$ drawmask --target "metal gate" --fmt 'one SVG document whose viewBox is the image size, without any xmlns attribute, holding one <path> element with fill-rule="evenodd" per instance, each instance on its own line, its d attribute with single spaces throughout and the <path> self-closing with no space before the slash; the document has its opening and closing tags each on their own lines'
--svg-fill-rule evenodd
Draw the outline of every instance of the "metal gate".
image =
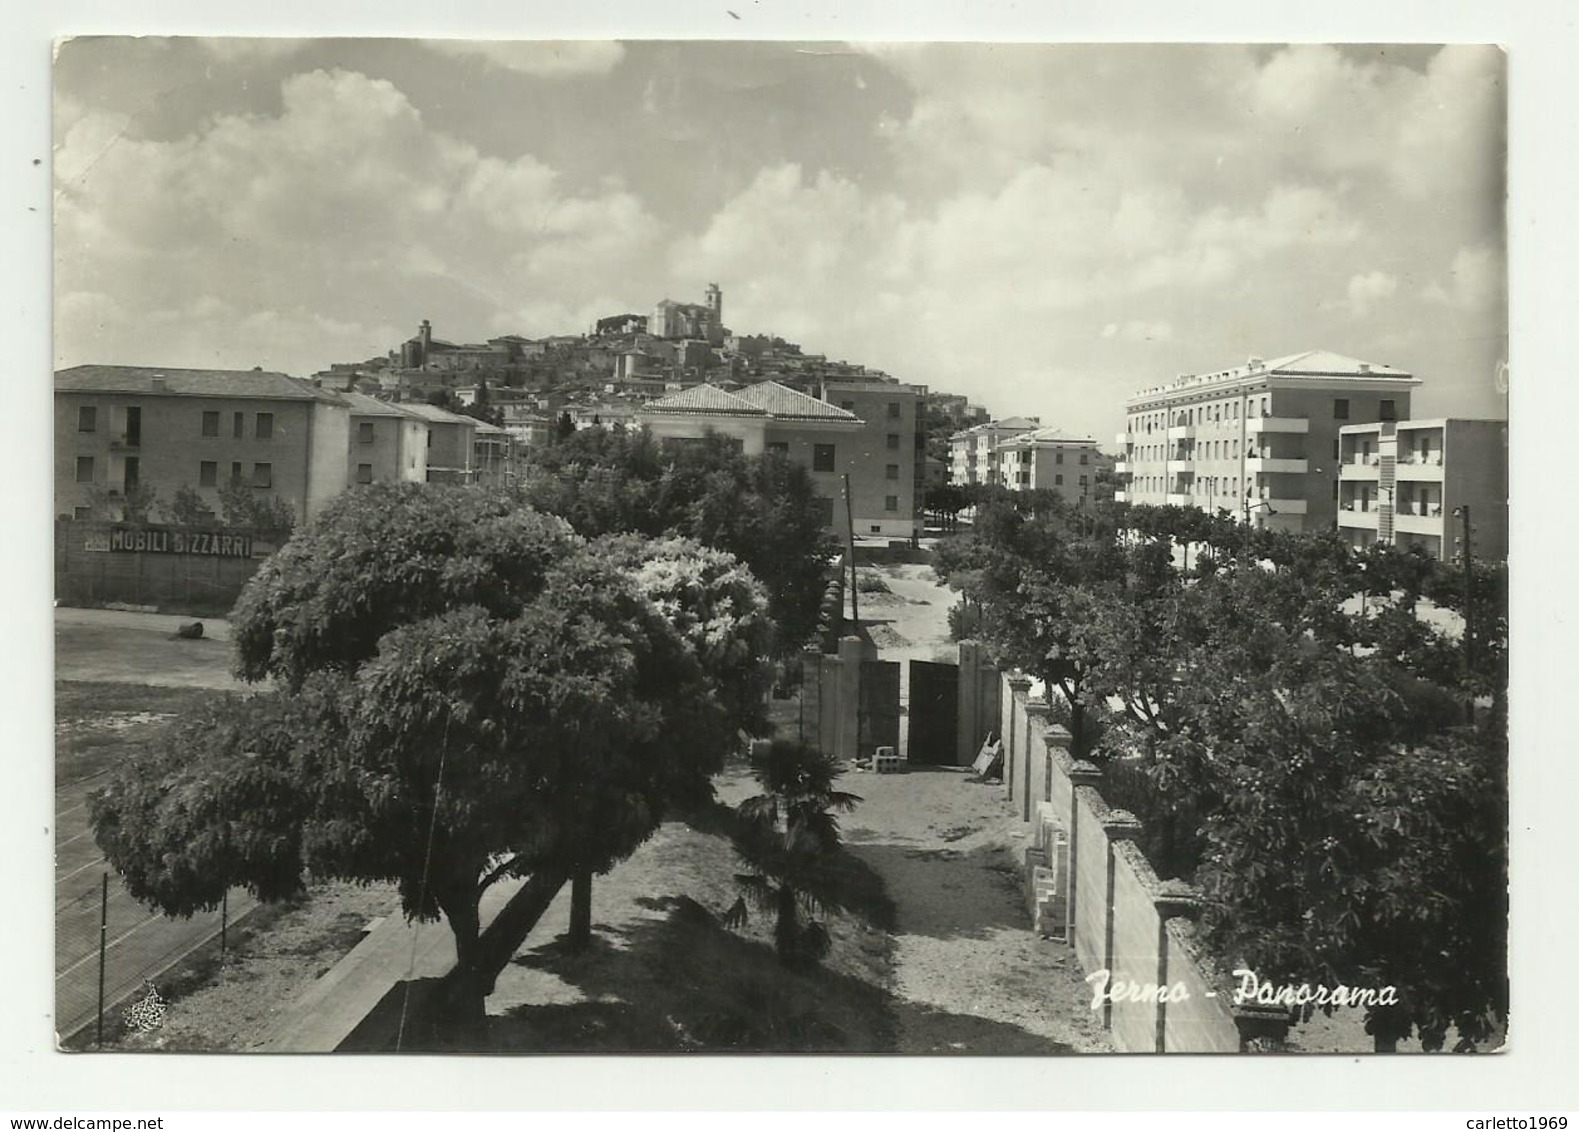
<svg viewBox="0 0 1579 1132">
<path fill-rule="evenodd" d="M 953 765 L 957 759 L 959 665 L 911 660 L 909 664 L 909 701 L 908 760 L 915 765 Z"/>
<path fill-rule="evenodd" d="M 859 728 L 858 750 L 861 756 L 868 756 L 879 746 L 899 747 L 900 695 L 900 667 L 897 662 L 875 661 L 861 661 L 860 679 Z"/>
</svg>

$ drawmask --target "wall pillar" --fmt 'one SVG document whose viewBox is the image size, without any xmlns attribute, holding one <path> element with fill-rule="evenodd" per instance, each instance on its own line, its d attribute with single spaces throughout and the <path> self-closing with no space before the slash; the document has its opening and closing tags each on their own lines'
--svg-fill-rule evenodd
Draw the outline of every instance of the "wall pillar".
<svg viewBox="0 0 1579 1132">
<path fill-rule="evenodd" d="M 1170 985 L 1171 943 L 1167 925 L 1169 919 L 1179 917 L 1196 918 L 1201 907 L 1200 892 L 1182 881 L 1170 880 L 1163 883 L 1153 898 L 1158 918 L 1158 933 L 1156 986 L 1166 988 Z M 1155 1035 L 1155 1053 L 1167 1053 L 1166 1025 L 1168 1004 L 1164 997 L 1157 1004 Z"/>
<path fill-rule="evenodd" d="M 1103 895 L 1105 911 L 1105 928 L 1102 967 L 1110 971 L 1114 968 L 1115 914 L 1115 881 L 1116 865 L 1114 845 L 1121 840 L 1133 840 L 1141 831 L 1141 822 L 1127 811 L 1114 810 L 1101 823 L 1107 847 L 1105 877 L 1106 890 Z M 1109 1031 L 1112 1027 L 1112 1000 L 1105 1000 L 1103 1006 L 1103 1027 Z"/>
<path fill-rule="evenodd" d="M 838 681 L 839 687 L 835 757 L 843 762 L 859 757 L 861 661 L 872 658 L 875 650 L 859 637 L 850 636 L 840 639 L 838 653 L 840 664 Z"/>
<path fill-rule="evenodd" d="M 1007 728 L 1000 737 L 1003 748 L 1003 789 L 1005 797 L 1012 800 L 1016 797 L 1020 763 L 1024 762 L 1022 754 L 1023 740 L 1020 723 L 1022 703 L 1026 701 L 1031 681 L 1021 674 L 1015 673 L 1002 680 L 1008 691 L 1008 701 L 1003 715 L 1007 718 Z"/>
<path fill-rule="evenodd" d="M 1032 770 L 1034 753 L 1038 745 L 1037 741 L 1044 731 L 1050 708 L 1046 700 L 1038 697 L 1028 699 L 1025 705 L 1025 733 L 1021 740 L 1020 766 L 1017 780 L 1021 798 L 1022 821 L 1030 822 L 1032 814 Z"/>
</svg>

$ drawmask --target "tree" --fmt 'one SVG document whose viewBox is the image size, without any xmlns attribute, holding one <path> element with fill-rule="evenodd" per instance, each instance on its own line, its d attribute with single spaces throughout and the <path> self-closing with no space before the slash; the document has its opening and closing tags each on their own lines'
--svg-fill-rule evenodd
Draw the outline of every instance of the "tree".
<svg viewBox="0 0 1579 1132">
<path fill-rule="evenodd" d="M 187 484 L 182 484 L 175 492 L 170 503 L 166 504 L 164 509 L 167 520 L 173 524 L 183 526 L 199 526 L 210 525 L 215 522 L 215 517 L 211 509 L 198 492 Z"/>
<path fill-rule="evenodd" d="M 813 966 L 826 954 L 831 942 L 825 926 L 815 918 L 843 908 L 840 862 L 842 850 L 836 813 L 852 810 L 862 798 L 832 788 L 839 769 L 831 756 L 789 741 L 775 740 L 754 771 L 763 792 L 744 801 L 736 808 L 739 821 L 733 844 L 747 871 L 735 877 L 743 893 L 725 918 L 730 927 L 746 923 L 749 905 L 774 914 L 775 949 L 781 963 L 789 967 Z"/>
<path fill-rule="evenodd" d="M 557 421 L 555 437 L 556 441 L 565 441 L 577 432 L 574 420 L 568 410 L 561 413 Z"/>
<path fill-rule="evenodd" d="M 228 527 L 256 530 L 282 536 L 289 533 L 295 525 L 296 516 L 289 502 L 277 496 L 254 489 L 236 478 L 221 486 L 219 490 L 219 498 L 224 524 Z"/>
<path fill-rule="evenodd" d="M 684 536 L 729 552 L 746 565 L 766 589 L 776 633 L 774 652 L 795 651 L 815 635 L 833 546 L 819 511 L 816 492 L 806 469 L 775 453 L 746 457 L 727 438 L 714 436 L 692 443 L 660 443 L 646 430 L 615 431 L 593 428 L 537 452 L 520 485 L 521 498 L 536 509 L 560 515 L 588 538 L 616 532 Z"/>
<path fill-rule="evenodd" d="M 318 876 L 397 883 L 408 917 L 446 920 L 457 942 L 454 1005 L 464 1018 L 478 1019 L 495 976 L 515 947 L 489 947 L 480 931 L 478 904 L 488 887 L 510 876 L 549 880 L 609 869 L 650 835 L 674 803 L 704 798 L 739 725 L 753 723 L 766 625 L 760 588 L 726 556 L 684 543 L 591 546 L 559 519 L 518 508 L 510 498 L 471 487 L 379 485 L 342 500 L 263 564 L 233 614 L 238 674 L 252 682 L 271 677 L 279 691 L 227 706 L 209 726 L 185 729 L 165 748 L 121 768 L 93 808 L 96 836 L 136 897 L 178 915 L 214 905 L 236 883 L 269 900 L 300 890 L 303 868 Z"/>
</svg>

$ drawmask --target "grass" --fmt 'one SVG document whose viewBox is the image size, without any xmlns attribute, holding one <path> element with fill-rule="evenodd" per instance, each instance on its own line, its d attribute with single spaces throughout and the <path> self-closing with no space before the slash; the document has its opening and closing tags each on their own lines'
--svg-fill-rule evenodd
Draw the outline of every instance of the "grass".
<svg viewBox="0 0 1579 1132">
<path fill-rule="evenodd" d="M 56 727 L 56 787 L 68 786 L 103 773 L 154 744 L 176 718 L 227 694 L 207 689 L 56 680 L 55 687 Z"/>
</svg>

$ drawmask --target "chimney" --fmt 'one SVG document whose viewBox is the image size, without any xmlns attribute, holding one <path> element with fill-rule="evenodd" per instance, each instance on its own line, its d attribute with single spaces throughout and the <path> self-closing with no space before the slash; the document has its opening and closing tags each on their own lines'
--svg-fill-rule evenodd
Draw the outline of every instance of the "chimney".
<svg viewBox="0 0 1579 1132">
<path fill-rule="evenodd" d="M 151 387 L 153 391 L 158 392 L 166 391 L 168 388 L 166 375 L 162 374 L 155 374 L 150 376 Z"/>
<path fill-rule="evenodd" d="M 1358 366 L 1359 373 L 1366 374 L 1371 373 L 1371 365 L 1367 362 L 1360 362 Z"/>
</svg>

